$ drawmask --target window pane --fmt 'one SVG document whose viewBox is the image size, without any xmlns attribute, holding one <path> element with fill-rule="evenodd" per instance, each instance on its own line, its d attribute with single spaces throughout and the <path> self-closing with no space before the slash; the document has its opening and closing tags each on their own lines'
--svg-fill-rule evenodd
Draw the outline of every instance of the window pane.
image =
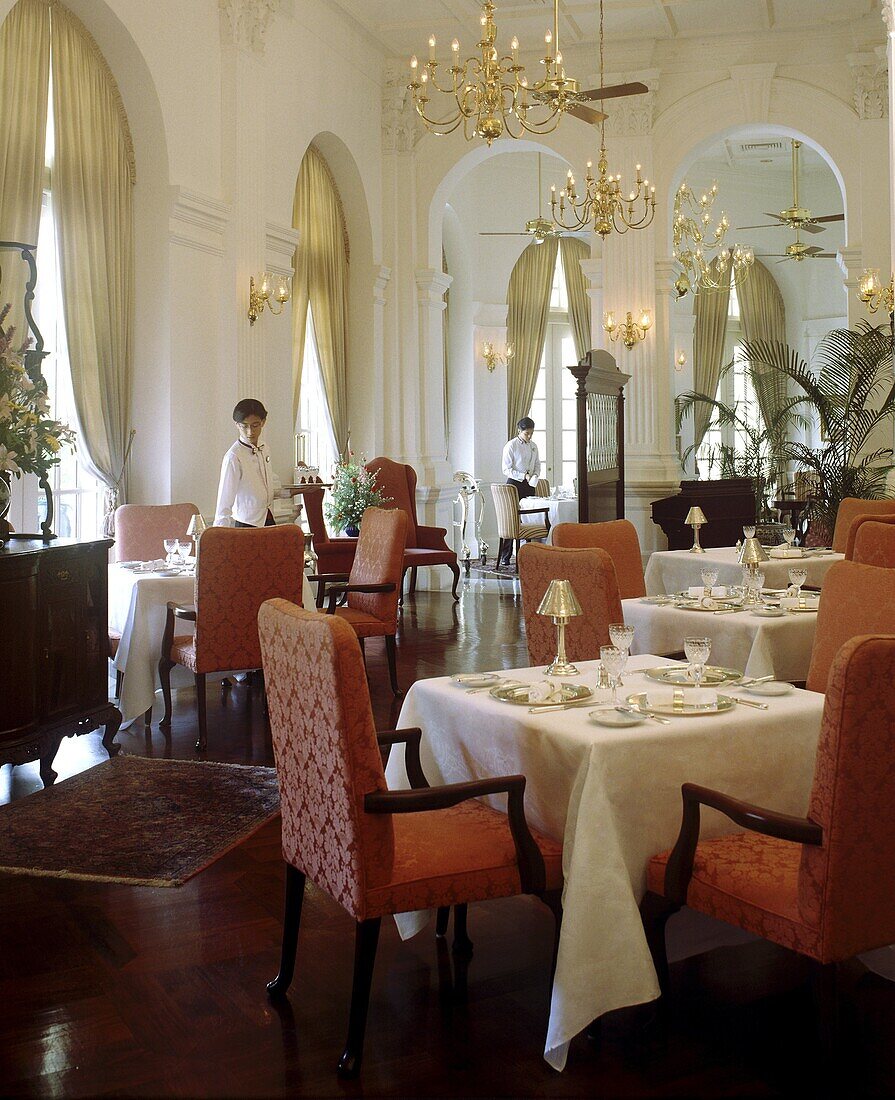
<svg viewBox="0 0 895 1100">
<path fill-rule="evenodd" d="M 577 404 L 575 400 L 562 400 L 562 428 L 575 430 L 577 422 Z"/>
<path fill-rule="evenodd" d="M 546 397 L 546 369 L 542 366 L 538 372 L 533 397 L 534 400 L 544 400 Z"/>
<path fill-rule="evenodd" d="M 577 443 L 577 431 L 562 430 L 562 457 L 563 461 L 574 461 L 576 455 Z"/>
<path fill-rule="evenodd" d="M 574 480 L 577 475 L 577 468 L 575 462 L 568 462 L 564 461 L 562 465 L 562 485 L 571 491 L 573 488 Z"/>
<path fill-rule="evenodd" d="M 299 405 L 299 423 L 295 431 L 304 433 L 305 443 L 305 462 L 310 466 L 317 467 L 323 480 L 329 480 L 333 468 L 337 460 L 336 448 L 318 360 L 312 315 L 309 307 L 306 326 Z"/>
</svg>

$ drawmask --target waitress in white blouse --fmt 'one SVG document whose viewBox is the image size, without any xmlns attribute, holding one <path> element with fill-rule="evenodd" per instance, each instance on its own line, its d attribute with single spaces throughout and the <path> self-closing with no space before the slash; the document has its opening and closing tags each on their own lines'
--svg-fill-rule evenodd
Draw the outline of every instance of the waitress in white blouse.
<svg viewBox="0 0 895 1100">
<path fill-rule="evenodd" d="M 268 450 L 259 440 L 267 418 L 267 411 L 262 403 L 255 399 L 243 399 L 233 409 L 233 419 L 237 426 L 238 439 L 225 454 L 222 464 L 214 524 L 242 528 L 270 526 L 275 523 L 271 509 L 274 496 Z"/>
</svg>

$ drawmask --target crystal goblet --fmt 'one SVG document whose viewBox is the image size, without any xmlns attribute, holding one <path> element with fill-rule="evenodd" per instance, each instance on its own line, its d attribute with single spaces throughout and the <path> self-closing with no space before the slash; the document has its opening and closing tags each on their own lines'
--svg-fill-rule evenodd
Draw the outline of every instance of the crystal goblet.
<svg viewBox="0 0 895 1100">
<path fill-rule="evenodd" d="M 702 570 L 701 577 L 704 588 L 704 596 L 710 597 L 712 593 L 712 589 L 716 583 L 718 578 L 718 569 L 707 568 Z"/>
<path fill-rule="evenodd" d="M 608 674 L 612 696 L 611 701 L 613 705 L 618 705 L 618 688 L 627 658 L 625 650 L 617 646 L 601 646 L 600 651 L 600 658 L 601 664 Z"/>
<path fill-rule="evenodd" d="M 803 607 L 804 603 L 801 593 L 801 589 L 807 579 L 807 570 L 803 568 L 792 568 L 788 570 L 788 578 L 791 584 L 796 587 L 796 596 L 799 607 Z"/>
<path fill-rule="evenodd" d="M 684 639 L 684 651 L 688 661 L 688 677 L 695 681 L 697 690 L 700 686 L 705 672 L 705 667 L 711 652 L 712 640 L 705 637 L 689 637 Z"/>
<path fill-rule="evenodd" d="M 781 529 L 781 534 L 788 549 L 792 546 L 796 533 L 791 523 L 786 522 Z"/>
<path fill-rule="evenodd" d="M 163 545 L 166 552 L 166 565 L 170 567 L 174 564 L 178 549 L 179 541 L 175 538 L 163 539 Z"/>
<path fill-rule="evenodd" d="M 623 623 L 609 624 L 609 634 L 612 645 L 624 650 L 626 661 L 630 654 L 630 648 L 632 644 L 635 632 L 634 627 Z M 621 677 L 619 680 L 619 686 L 624 685 Z"/>
</svg>

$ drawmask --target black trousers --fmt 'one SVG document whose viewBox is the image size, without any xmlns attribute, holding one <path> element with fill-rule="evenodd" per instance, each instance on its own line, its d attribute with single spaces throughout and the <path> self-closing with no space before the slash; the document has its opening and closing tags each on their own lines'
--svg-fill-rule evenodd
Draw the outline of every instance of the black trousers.
<svg viewBox="0 0 895 1100">
<path fill-rule="evenodd" d="M 511 478 L 507 478 L 506 484 L 514 486 L 517 490 L 520 499 L 535 495 L 535 487 L 531 485 L 528 481 L 519 481 Z M 509 565 L 513 546 L 512 540 L 508 540 L 504 550 L 503 561 L 497 563 Z"/>
<path fill-rule="evenodd" d="M 275 525 L 275 521 L 270 510 L 268 510 L 264 525 L 266 527 Z M 255 525 L 247 524 L 240 521 L 234 521 L 234 526 L 238 528 L 246 528 L 255 529 Z"/>
</svg>

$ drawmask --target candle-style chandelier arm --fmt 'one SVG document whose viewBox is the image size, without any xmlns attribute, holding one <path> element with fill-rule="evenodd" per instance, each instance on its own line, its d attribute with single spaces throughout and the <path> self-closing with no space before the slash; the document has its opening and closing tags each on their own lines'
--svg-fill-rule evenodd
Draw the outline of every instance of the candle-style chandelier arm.
<svg viewBox="0 0 895 1100">
<path fill-rule="evenodd" d="M 738 244 L 726 246 L 725 239 L 731 223 L 723 210 L 712 228 L 712 208 L 718 193 L 718 185 L 714 181 L 698 198 L 686 182 L 682 182 L 675 195 L 673 219 L 673 254 L 682 269 L 674 285 L 678 298 L 682 297 L 690 290 L 715 291 L 737 286 L 747 277 L 754 260 L 754 252 L 751 247 Z"/>
</svg>

